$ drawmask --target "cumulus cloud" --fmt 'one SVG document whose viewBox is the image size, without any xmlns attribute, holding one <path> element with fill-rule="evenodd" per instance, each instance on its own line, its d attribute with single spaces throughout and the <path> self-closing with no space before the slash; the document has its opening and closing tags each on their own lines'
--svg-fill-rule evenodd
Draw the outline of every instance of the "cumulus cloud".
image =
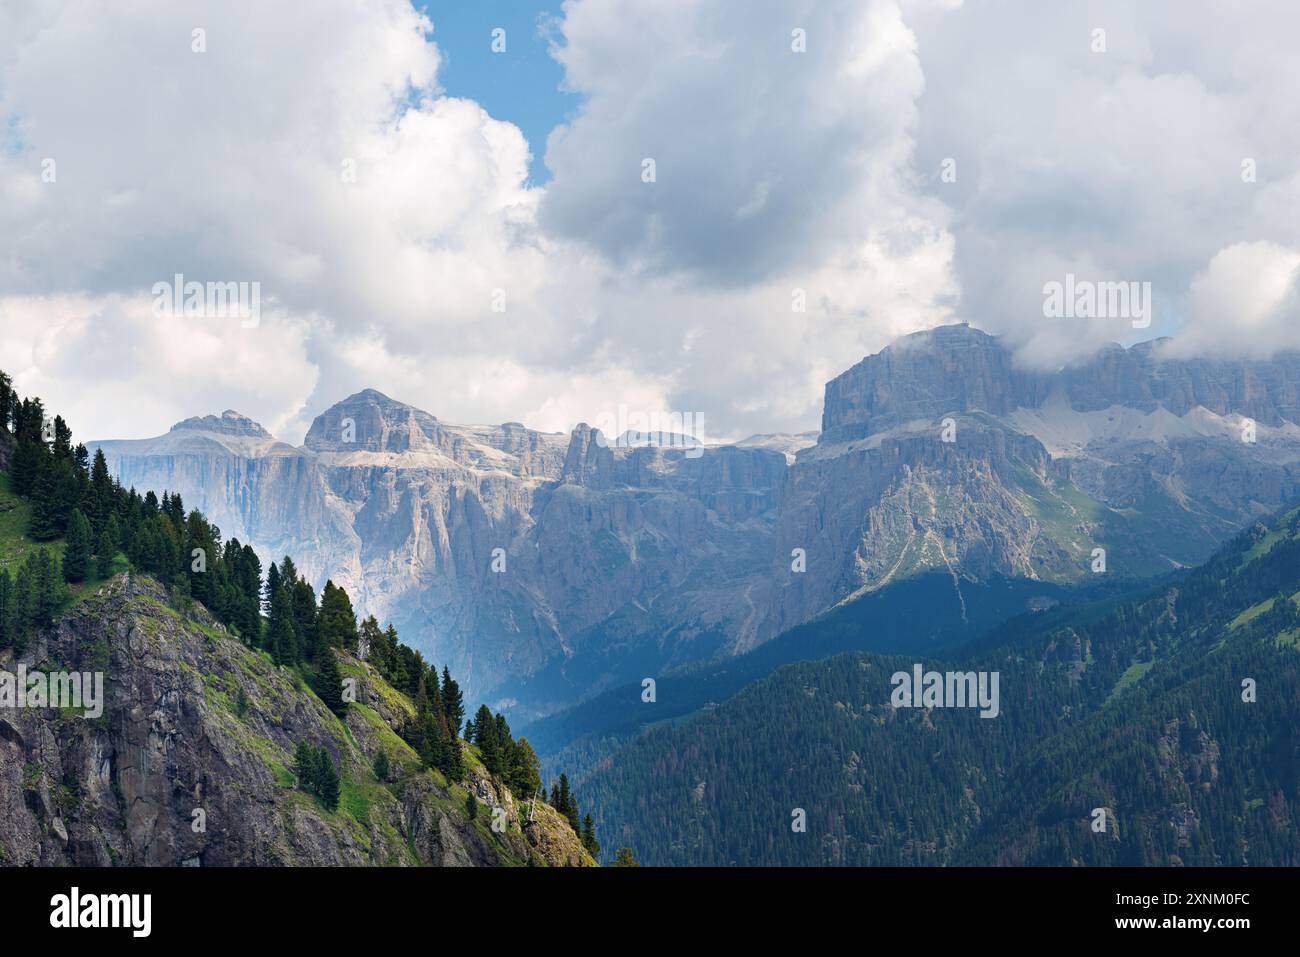
<svg viewBox="0 0 1300 957">
<path fill-rule="evenodd" d="M 893 2 L 773 5 L 757 16 L 749 3 L 682 0 L 651 10 L 640 3 L 566 3 L 557 54 L 588 107 L 547 146 L 555 178 L 546 192 L 526 185 L 530 146 L 515 127 L 439 90 L 431 24 L 402 0 L 329 0 L 308 20 L 273 5 L 245 2 L 187 8 L 151 3 L 113 12 L 91 3 L 47 1 L 16 20 L 1 51 L 0 103 L 8 139 L 0 164 L 6 198 L 0 228 L 25 239 L 0 265 L 0 289 L 25 298 L 23 321 L 59 330 L 20 364 L 19 387 L 68 403 L 74 390 L 62 376 L 98 330 L 126 320 L 114 296 L 130 302 L 160 280 L 256 281 L 275 314 L 255 330 L 213 332 L 178 319 L 169 341 L 190 345 L 238 395 L 252 395 L 265 368 L 250 357 L 273 355 L 309 390 L 260 415 L 296 433 L 328 402 L 366 386 L 384 388 L 453 421 L 534 418 L 537 426 L 565 428 L 625 403 L 700 413 L 722 436 L 815 423 L 823 380 L 897 333 L 942 321 L 955 291 L 947 273 L 952 250 L 941 202 L 918 196 L 907 182 L 913 103 L 923 85 L 910 32 Z M 184 410 L 162 401 L 120 413 L 113 434 L 145 434 L 167 427 L 166 417 L 209 411 L 199 391 Z M 107 366 L 142 390 L 159 372 L 128 348 L 128 328 Z M 36 314 L 31 305 L 62 296 L 83 304 L 77 321 Z M 661 166 L 653 195 L 639 190 L 642 153 L 653 149 Z M 791 49 L 793 29 L 806 31 L 807 53 Z M 42 178 L 46 158 L 55 162 L 53 183 Z"/>
<path fill-rule="evenodd" d="M 80 440 L 153 435 L 199 410 L 218 411 L 234 407 L 257 419 L 275 434 L 290 426 L 303 401 L 316 385 L 318 370 L 304 357 L 309 325 L 282 315 L 266 317 L 254 336 L 237 321 L 194 320 L 181 330 L 173 318 L 156 314 L 151 297 L 127 298 L 112 296 L 7 297 L 0 300 L 0 343 L 7 367 L 24 394 L 41 395 L 49 409 L 65 416 Z"/>
<path fill-rule="evenodd" d="M 816 427 L 824 381 L 897 336 L 959 317 L 1009 337 L 1027 363 L 1055 364 L 1131 332 L 1123 323 L 1067 323 L 1043 318 L 1042 284 L 1064 276 L 1153 282 L 1156 334 L 1187 332 L 1182 349 L 1215 349 L 1246 325 L 1260 351 L 1296 344 L 1285 267 L 1300 241 L 1299 105 L 1275 94 L 1300 80 L 1284 27 L 1297 16 L 1281 4 L 1249 18 L 1218 4 L 1189 19 L 1174 5 L 964 5 L 936 0 L 789 0 L 755 5 L 747 0 L 567 0 L 552 28 L 555 55 L 584 105 L 542 144 L 439 87 L 435 25 L 404 0 L 319 0 L 311 15 L 254 0 L 112 7 L 85 0 L 43 0 L 0 10 L 0 232 L 11 238 L 0 261 L 0 366 L 69 415 L 83 437 L 155 435 L 177 419 L 236 406 L 294 442 L 326 404 L 374 386 L 456 423 L 515 420 L 558 431 L 622 406 L 697 414 L 710 438 Z M 148 290 L 179 272 L 188 280 L 259 282 L 264 315 L 257 327 L 152 314 Z M 542 150 L 554 178 L 543 188 L 528 185 L 529 153 Z M 1106 53 L 1090 50 L 1095 28 L 1106 29 Z M 643 160 L 655 160 L 654 183 L 643 182 Z M 1243 182 L 1246 157 L 1259 175 Z"/>
<path fill-rule="evenodd" d="M 1300 82 L 1300 64 L 1289 50 L 1300 12 L 1287 3 L 1259 3 L 1247 13 L 1237 3 L 1200 4 L 1194 18 L 1177 2 L 1054 4 L 1015 0 L 996 9 L 976 4 L 944 11 L 920 4 L 910 12 L 927 89 L 919 101 L 917 164 L 935 173 L 926 182 L 952 208 L 962 317 L 1009 337 L 1029 363 L 1046 367 L 1066 362 L 1106 341 L 1180 334 L 1191 307 L 1192 281 L 1224 247 L 1243 240 L 1300 247 L 1296 178 L 1300 160 L 1300 103 L 1276 93 Z M 1069 273 L 1088 280 L 1151 282 L 1155 304 L 1153 326 L 1139 333 L 1122 320 L 1062 321 L 1044 317 L 1042 286 Z M 941 182 L 937 172 L 946 157 L 957 161 L 957 181 Z M 1275 347 L 1300 345 L 1300 332 L 1272 340 Z M 1230 324 L 1231 304 L 1224 303 L 1219 315 Z"/>
<path fill-rule="evenodd" d="M 543 222 L 552 232 L 589 242 L 625 269 L 692 274 L 703 282 L 738 285 L 814 267 L 870 238 L 874 224 L 894 220 L 920 205 L 906 180 L 916 99 L 924 85 L 912 35 L 895 4 L 841 0 L 813 5 L 723 3 L 680 0 L 654 4 L 617 0 L 566 4 L 563 46 L 556 51 L 571 87 L 587 97 L 580 116 L 551 134 L 545 160 L 556 176 L 543 201 Z M 643 182 L 643 162 L 655 163 L 655 182 Z"/>
<path fill-rule="evenodd" d="M 1211 355 L 1221 357 L 1244 356 L 1263 359 L 1282 349 L 1295 348 L 1298 340 L 1297 325 L 1300 321 L 1300 252 L 1267 241 L 1236 243 L 1216 253 L 1206 268 L 1192 280 L 1189 295 L 1189 320 L 1181 335 L 1169 343 L 1165 350 L 1173 356 Z"/>
</svg>

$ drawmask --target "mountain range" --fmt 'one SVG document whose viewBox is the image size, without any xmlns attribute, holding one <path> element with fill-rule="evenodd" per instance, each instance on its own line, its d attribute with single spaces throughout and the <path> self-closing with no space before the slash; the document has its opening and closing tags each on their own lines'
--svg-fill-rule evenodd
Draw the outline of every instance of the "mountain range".
<svg viewBox="0 0 1300 957">
<path fill-rule="evenodd" d="M 885 634 L 863 637 L 861 647 L 932 653 L 953 642 L 953 624 L 984 620 L 991 582 L 1018 582 L 1018 602 L 1046 601 L 1055 586 L 1156 576 L 1203 561 L 1240 529 L 1300 495 L 1300 354 L 1285 354 L 1265 362 L 1168 358 L 1164 341 L 1109 348 L 1074 366 L 1050 372 L 1023 370 L 1002 341 L 963 323 L 910 335 L 850 367 L 826 385 L 821 431 L 813 436 L 768 435 L 702 448 L 607 436 L 583 423 L 564 436 L 517 424 L 455 426 L 373 390 L 360 391 L 320 413 L 299 448 L 279 440 L 236 411 L 187 419 L 155 439 L 97 441 L 122 485 L 178 492 L 222 529 L 270 558 L 289 553 L 318 590 L 328 578 L 346 587 L 362 611 L 394 623 L 408 641 L 463 676 L 467 694 L 524 719 L 537 718 L 622 684 L 698 662 L 723 661 L 856 600 L 926 576 L 940 575 L 954 608 L 951 619 L 911 634 L 902 649 Z"/>
</svg>

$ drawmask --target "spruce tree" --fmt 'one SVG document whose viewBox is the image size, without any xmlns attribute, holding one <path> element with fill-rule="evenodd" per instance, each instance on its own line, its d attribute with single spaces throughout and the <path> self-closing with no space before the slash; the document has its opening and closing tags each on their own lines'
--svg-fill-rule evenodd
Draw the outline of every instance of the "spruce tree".
<svg viewBox="0 0 1300 957">
<path fill-rule="evenodd" d="M 53 432 L 52 455 L 59 460 L 72 460 L 71 430 L 61 415 L 56 415 L 53 424 Z"/>
<path fill-rule="evenodd" d="M 113 563 L 121 544 L 121 532 L 119 523 L 116 515 L 110 513 L 104 524 L 98 540 L 97 553 L 97 569 L 99 577 L 106 578 L 111 574 Z"/>
<path fill-rule="evenodd" d="M 321 656 L 314 690 L 321 699 L 332 712 L 341 717 L 346 713 L 348 703 L 343 700 L 342 687 L 342 678 L 335 655 L 332 650 L 326 650 Z"/>
<path fill-rule="evenodd" d="M 618 851 L 612 866 L 617 867 L 638 867 L 642 866 L 635 858 L 632 849 L 627 847 L 623 847 Z"/>
<path fill-rule="evenodd" d="M 102 449 L 97 448 L 93 460 L 90 472 L 91 489 L 95 502 L 94 512 L 87 514 L 95 531 L 101 533 L 113 509 L 113 485 Z"/>
<path fill-rule="evenodd" d="M 540 772 L 540 763 L 532 747 L 526 738 L 522 737 L 513 743 L 511 750 L 511 763 L 507 777 L 507 784 L 515 795 L 521 797 L 537 793 L 542 787 Z"/>
<path fill-rule="evenodd" d="M 91 529 L 89 523 L 79 508 L 72 511 L 68 524 L 62 567 L 64 580 L 68 582 L 80 582 L 85 580 L 90 572 L 92 552 L 91 547 Z"/>
<path fill-rule="evenodd" d="M 329 646 L 355 651 L 357 646 L 358 634 L 356 616 L 346 590 L 327 581 L 322 593 L 319 623 L 322 644 Z"/>
<path fill-rule="evenodd" d="M 297 776 L 299 788 L 314 792 L 317 767 L 316 752 L 306 741 L 299 741 L 295 751 L 295 772 Z"/>
<path fill-rule="evenodd" d="M 481 705 L 474 719 L 475 744 L 479 747 L 484 766 L 493 776 L 501 772 L 501 752 L 495 719 L 486 705 Z"/>
<path fill-rule="evenodd" d="M 55 614 L 66 598 L 66 588 L 59 570 L 54 559 L 47 549 L 42 548 L 28 558 L 28 563 L 33 565 L 33 576 L 35 603 L 34 623 L 41 626 L 47 626 L 52 624 Z"/>
<path fill-rule="evenodd" d="M 318 768 L 317 793 L 325 807 L 331 810 L 335 810 L 339 802 L 341 783 L 338 773 L 327 751 L 322 747 L 318 753 Z"/>
<path fill-rule="evenodd" d="M 318 622 L 318 612 L 314 588 L 304 579 L 298 578 L 290 589 L 295 633 L 298 640 L 299 655 L 313 661 L 319 656 L 321 649 Z"/>
<path fill-rule="evenodd" d="M 599 859 L 600 845 L 596 837 L 593 816 L 588 812 L 583 819 L 580 837 L 581 841 L 584 846 L 593 857 Z"/>
<path fill-rule="evenodd" d="M 465 712 L 463 698 L 459 685 L 451 676 L 448 668 L 444 666 L 442 674 L 442 684 L 441 693 L 444 711 L 453 740 L 458 737 Z"/>
<path fill-rule="evenodd" d="M 60 537 L 67 521 L 61 511 L 62 465 L 46 453 L 42 456 L 30 494 L 31 508 L 27 535 L 37 541 L 47 541 Z"/>
<path fill-rule="evenodd" d="M 281 583 L 271 596 L 271 610 L 267 628 L 266 643 L 275 663 L 281 665 L 292 665 L 298 660 L 297 644 L 292 615 L 291 601 L 285 586 Z"/>
<path fill-rule="evenodd" d="M 34 573 L 34 554 L 19 567 L 15 577 L 12 591 L 10 617 L 10 632 L 12 644 L 16 651 L 20 653 L 26 649 L 29 629 L 36 619 L 36 585 Z"/>
<path fill-rule="evenodd" d="M 7 569 L 0 568 L 0 649 L 8 647 L 14 642 L 13 623 L 13 589 L 12 582 Z"/>
</svg>

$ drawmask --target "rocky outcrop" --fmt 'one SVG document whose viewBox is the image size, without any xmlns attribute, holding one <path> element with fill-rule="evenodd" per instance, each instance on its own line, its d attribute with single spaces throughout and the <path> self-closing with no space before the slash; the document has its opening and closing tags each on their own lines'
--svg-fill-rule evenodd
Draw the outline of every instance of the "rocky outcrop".
<svg viewBox="0 0 1300 957">
<path fill-rule="evenodd" d="M 68 709 L 22 708 L 0 712 L 0 860 L 9 865 L 411 865 L 592 864 L 569 825 L 543 804 L 528 821 L 505 789 L 493 783 L 467 747 L 471 778 L 462 786 L 425 769 L 397 732 L 412 706 L 364 663 L 344 654 L 341 668 L 358 682 L 358 700 L 340 721 L 295 676 L 227 634 L 199 608 L 173 610 L 163 589 L 146 579 L 118 577 L 72 607 L 56 626 L 40 634 L 19 660 L 9 651 L 0 654 L 0 667 L 13 674 L 21 663 L 29 669 L 100 672 L 105 678 L 107 703 L 99 718 Z M 328 750 L 342 777 L 342 800 L 334 812 L 295 786 L 293 752 L 300 741 Z M 495 789 L 488 806 L 505 806 L 507 826 L 503 833 L 493 832 L 486 815 L 471 821 L 465 807 L 468 789 L 481 790 L 484 777 Z M 377 781 L 372 766 L 383 749 L 393 765 L 389 780 Z"/>
</svg>

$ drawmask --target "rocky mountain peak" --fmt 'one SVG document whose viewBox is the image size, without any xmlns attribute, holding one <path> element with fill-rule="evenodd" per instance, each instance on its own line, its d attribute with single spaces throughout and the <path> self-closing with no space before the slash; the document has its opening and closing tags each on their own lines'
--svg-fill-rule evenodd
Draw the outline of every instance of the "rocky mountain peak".
<svg viewBox="0 0 1300 957">
<path fill-rule="evenodd" d="M 444 444 L 441 423 L 431 414 L 396 400 L 374 389 L 365 389 L 346 398 L 332 406 L 315 419 L 304 441 L 305 448 L 320 452 L 403 452 L 435 449 Z"/>
<path fill-rule="evenodd" d="M 1017 407 L 1017 374 L 1010 354 L 996 338 L 964 323 L 939 327 L 903 337 L 876 354 L 867 357 L 826 385 L 821 441 L 842 441 L 914 420 L 976 409 L 1003 415 Z"/>
<path fill-rule="evenodd" d="M 1055 392 L 1076 412 L 1100 411 L 1117 405 L 1149 413 L 1162 408 L 1180 417 L 1199 406 L 1218 416 L 1247 416 L 1269 426 L 1300 421 L 1300 352 L 1283 353 L 1269 360 L 1178 359 L 1167 356 L 1167 340 L 1155 340 L 1128 347 L 1111 342 L 1077 363 L 1052 371 L 1020 367 L 1002 340 L 964 324 L 939 327 L 903 337 L 876 354 L 868 356 L 826 385 L 821 443 L 849 441 L 922 419 L 938 420 L 942 415 L 978 411 L 1001 417 L 1021 408 L 1038 409 Z"/>
<path fill-rule="evenodd" d="M 585 423 L 579 423 L 572 431 L 562 474 L 562 482 L 599 488 L 608 487 L 613 470 L 613 454 L 600 430 Z"/>
<path fill-rule="evenodd" d="M 219 416 L 213 415 L 190 417 L 172 426 L 170 432 L 187 431 L 199 431 L 228 436 L 236 436 L 267 439 L 274 438 L 262 426 L 250 418 L 236 411 L 227 409 Z"/>
</svg>

